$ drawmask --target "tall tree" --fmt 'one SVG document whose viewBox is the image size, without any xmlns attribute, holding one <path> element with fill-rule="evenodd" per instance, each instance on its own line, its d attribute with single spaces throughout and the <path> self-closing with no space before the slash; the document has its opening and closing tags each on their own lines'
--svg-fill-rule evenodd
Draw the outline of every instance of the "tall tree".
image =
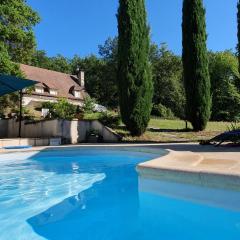
<svg viewBox="0 0 240 240">
<path fill-rule="evenodd" d="M 106 102 L 105 105 L 112 108 L 117 108 L 119 105 L 118 95 L 117 80 L 117 65 L 118 43 L 118 38 L 116 37 L 114 38 L 108 38 L 103 45 L 99 45 L 99 54 L 101 58 L 101 60 L 105 63 L 103 68 L 101 88 L 103 92 L 101 95 L 102 103 Z"/>
<path fill-rule="evenodd" d="M 149 38 L 149 28 L 147 24 L 147 20 L 144 0 L 119 0 L 118 19 L 118 31 L 119 35 L 118 40 L 118 81 L 119 93 L 120 107 L 122 119 L 128 129 L 132 135 L 141 135 L 146 130 L 150 117 L 152 106 L 153 87 L 151 69 L 149 62 L 149 51 L 150 47 Z"/>
<path fill-rule="evenodd" d="M 21 76 L 21 74 L 18 63 L 28 63 L 30 60 L 35 47 L 35 38 L 32 30 L 33 26 L 39 22 L 39 15 L 35 12 L 27 5 L 25 0 L 1 0 L 0 7 L 0 73 L 13 75 L 17 76 Z M 0 98 L 0 114 L 3 114 L 7 107 L 13 108 L 17 103 L 18 98 L 16 94 L 11 94 Z"/>
<path fill-rule="evenodd" d="M 226 51 L 220 52 L 215 53 L 211 52 L 209 54 L 209 69 L 211 81 L 212 97 L 212 110 L 211 119 L 215 121 L 233 121 L 237 120 L 240 116 L 240 94 L 237 87 L 239 84 L 238 61 L 234 53 L 230 51 Z"/>
<path fill-rule="evenodd" d="M 166 44 L 161 44 L 156 55 L 155 59 L 152 59 L 153 76 L 154 88 L 154 93 L 153 102 L 155 106 L 160 104 L 170 109 L 174 114 L 177 117 L 184 119 L 185 115 L 185 110 L 184 112 L 185 104 L 185 98 L 183 82 L 182 77 L 182 64 L 181 57 L 175 55 L 168 49 Z"/>
<path fill-rule="evenodd" d="M 8 74 L 17 76 L 21 76 L 21 73 L 19 69 L 19 66 L 11 61 L 9 56 L 5 47 L 1 42 L 0 45 L 0 73 L 3 74 Z M 7 108 L 11 109 L 15 107 L 18 100 L 18 95 L 16 94 L 10 94 L 0 97 L 0 118 L 3 117 L 5 112 L 6 112 Z"/>
<path fill-rule="evenodd" d="M 32 66 L 48 69 L 51 70 L 53 69 L 50 68 L 51 62 L 50 58 L 49 58 L 44 50 L 38 50 L 34 51 L 34 52 L 32 56 L 31 63 Z"/>
<path fill-rule="evenodd" d="M 237 31 L 238 37 L 238 43 L 237 47 L 238 61 L 238 66 L 239 64 L 238 68 L 239 74 L 240 72 L 240 0 L 239 0 L 237 4 L 237 10 L 238 8 L 237 14 L 238 32 Z"/>
<path fill-rule="evenodd" d="M 207 37 L 206 30 L 205 15 L 205 11 L 202 0 L 183 0 L 183 20 L 182 24 L 183 44 L 183 52 L 182 57 L 183 59 L 184 77 L 186 93 L 186 114 L 187 118 L 192 124 L 195 131 L 200 131 L 205 129 L 211 113 L 211 95 L 210 91 L 211 87 L 210 80 L 208 65 L 208 56 L 206 43 Z"/>
<path fill-rule="evenodd" d="M 29 62 L 31 56 L 35 47 L 35 37 L 32 28 L 40 21 L 38 14 L 34 11 L 27 4 L 25 0 L 2 0 L 0 6 L 0 42 L 4 44 L 10 57 L 12 61 L 19 62 Z"/>
</svg>

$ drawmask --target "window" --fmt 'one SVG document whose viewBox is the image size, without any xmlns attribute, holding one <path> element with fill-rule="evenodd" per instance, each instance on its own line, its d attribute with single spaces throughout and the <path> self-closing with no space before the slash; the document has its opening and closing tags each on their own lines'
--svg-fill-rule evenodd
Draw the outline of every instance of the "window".
<svg viewBox="0 0 240 240">
<path fill-rule="evenodd" d="M 81 96 L 80 91 L 74 91 L 74 95 L 76 98 L 80 98 Z"/>
<path fill-rule="evenodd" d="M 44 87 L 44 93 L 49 93 L 49 88 L 48 87 Z"/>
<path fill-rule="evenodd" d="M 44 93 L 44 91 L 43 87 L 36 86 L 35 88 L 35 92 L 38 93 Z"/>
<path fill-rule="evenodd" d="M 51 95 L 55 95 L 56 97 L 57 94 L 57 90 L 53 89 L 50 89 L 50 93 Z"/>
</svg>

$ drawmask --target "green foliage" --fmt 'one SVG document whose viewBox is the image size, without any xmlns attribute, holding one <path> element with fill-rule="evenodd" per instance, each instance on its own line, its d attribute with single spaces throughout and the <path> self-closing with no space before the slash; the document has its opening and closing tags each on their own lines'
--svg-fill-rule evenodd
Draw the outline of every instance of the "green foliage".
<svg viewBox="0 0 240 240">
<path fill-rule="evenodd" d="M 32 56 L 31 63 L 34 66 L 51 70 L 66 73 L 71 73 L 71 69 L 70 60 L 63 56 L 58 54 L 56 57 L 49 57 L 47 56 L 45 51 L 41 50 L 36 50 Z"/>
<path fill-rule="evenodd" d="M 160 117 L 166 119 L 174 119 L 175 117 L 172 111 L 170 111 L 172 110 L 168 108 L 161 104 L 157 104 L 159 105 L 154 105 L 152 111 L 152 115 Z"/>
<path fill-rule="evenodd" d="M 109 37 L 104 43 L 103 45 L 99 45 L 99 54 L 101 57 L 103 59 L 109 62 L 115 62 L 113 63 L 117 64 L 118 44 L 118 39 L 117 37 L 111 38 Z M 117 69 L 117 65 L 115 68 Z"/>
<path fill-rule="evenodd" d="M 57 103 L 47 102 L 43 103 L 42 106 L 44 108 L 49 109 L 50 115 L 52 115 L 48 117 L 55 119 L 55 118 L 62 119 L 72 120 L 75 116 L 77 111 L 77 107 L 75 105 L 71 104 L 65 99 L 60 99 Z"/>
<path fill-rule="evenodd" d="M 146 13 L 144 0 L 130 0 L 132 1 L 119 0 L 118 19 L 118 30 L 119 34 L 118 39 L 118 75 L 117 73 L 118 80 L 120 107 L 122 120 L 132 135 L 140 135 L 145 132 L 149 121 L 152 107 L 153 84 L 152 83 L 151 68 L 149 62 L 149 53 L 150 49 L 149 36 L 149 29 L 146 22 Z"/>
<path fill-rule="evenodd" d="M 118 108 L 119 104 L 117 84 L 117 62 L 118 42 L 118 38 L 108 38 L 103 44 L 99 45 L 99 58 L 93 55 L 83 58 L 76 55 L 71 59 L 62 60 L 63 64 L 56 64 L 54 58 L 47 57 L 45 51 L 36 51 L 32 60 L 32 65 L 62 72 L 71 72 L 72 74 L 76 74 L 76 69 L 79 68 L 85 72 L 85 87 L 90 96 L 94 98 L 100 104 L 112 109 Z M 156 105 L 160 103 L 171 109 L 176 116 L 180 118 L 184 118 L 184 109 L 185 97 L 182 78 L 182 65 L 180 57 L 175 55 L 167 49 L 166 43 L 159 46 L 151 43 L 149 57 L 153 71 L 154 93 L 153 103 Z"/>
<path fill-rule="evenodd" d="M 86 90 L 90 95 L 92 97 L 99 101 L 101 92 L 102 73 L 103 65 L 104 67 L 104 62 L 99 59 L 95 56 L 92 55 L 83 59 L 75 55 L 71 62 L 71 69 L 72 73 L 76 74 L 76 69 L 79 68 L 85 72 L 85 86 Z"/>
<path fill-rule="evenodd" d="M 55 71 L 66 73 L 71 73 L 70 62 L 67 58 L 59 54 L 55 57 L 50 58 L 51 61 L 50 64 L 49 68 Z"/>
<path fill-rule="evenodd" d="M 5 95 L 1 97 L 0 98 L 0 114 L 2 118 L 4 117 L 7 111 L 7 110 L 11 110 L 15 112 L 16 108 L 18 107 L 19 95 L 15 93 L 11 94 Z"/>
<path fill-rule="evenodd" d="M 48 114 L 47 118 L 54 118 L 55 116 L 55 104 L 57 103 L 49 102 L 43 102 L 42 104 L 42 108 L 50 110 L 49 111 L 49 116 Z"/>
<path fill-rule="evenodd" d="M 84 113 L 83 119 L 86 120 L 98 120 L 104 125 L 113 128 L 119 126 L 121 122 L 121 119 L 118 113 L 111 111 L 107 111 L 99 113 L 101 112 Z"/>
<path fill-rule="evenodd" d="M 91 113 L 84 113 L 83 118 L 83 120 L 99 120 L 100 116 L 101 118 L 101 113 L 97 112 L 93 112 Z"/>
<path fill-rule="evenodd" d="M 43 50 L 35 50 L 33 54 L 31 60 L 31 65 L 36 67 L 45 68 L 43 69 L 55 70 L 50 68 L 51 63 L 50 62 L 50 58 L 48 57 L 47 56 L 45 51 Z M 62 68 L 61 71 L 59 72 L 62 72 Z"/>
<path fill-rule="evenodd" d="M 100 93 L 101 93 L 100 103 L 111 108 L 117 108 L 119 105 L 118 93 L 117 82 L 117 64 L 118 42 L 118 38 L 114 37 L 116 38 L 108 38 L 103 45 L 99 45 L 99 54 L 101 58 L 101 60 L 105 63 L 103 68 L 102 71 L 102 76 L 101 89 Z"/>
<path fill-rule="evenodd" d="M 167 45 L 162 43 L 159 49 L 157 45 L 155 47 L 154 54 L 152 50 L 152 57 L 151 57 L 153 72 L 154 92 L 153 101 L 154 105 L 159 105 L 157 104 L 163 105 L 169 109 L 178 117 L 184 119 L 185 117 L 185 110 L 184 112 L 185 104 L 185 96 L 183 83 L 182 76 L 182 63 L 181 58 L 175 55 L 167 49 Z"/>
<path fill-rule="evenodd" d="M 56 57 L 48 57 L 45 52 L 41 50 L 35 51 L 32 57 L 31 64 L 34 66 L 65 73 L 77 74 L 76 70 L 79 68 L 85 72 L 85 87 L 87 92 L 102 105 L 112 108 L 116 108 L 118 105 L 118 95 L 116 79 L 117 59 L 117 38 L 108 38 L 103 45 L 99 45 L 99 52 L 100 58 L 93 55 L 83 58 L 76 55 L 71 59 L 68 59 L 58 54 Z"/>
<path fill-rule="evenodd" d="M 206 30 L 205 15 L 205 11 L 202 0 L 183 0 L 183 21 L 182 25 L 183 37 L 183 53 L 182 57 L 183 59 L 184 77 L 186 93 L 186 114 L 187 118 L 192 124 L 195 131 L 204 130 L 210 117 L 211 111 L 211 96 L 210 91 L 211 87 L 209 74 L 208 63 L 208 57 L 206 43 L 207 37 Z"/>
<path fill-rule="evenodd" d="M 71 70 L 74 75 L 77 68 L 82 69 L 85 73 L 85 86 L 86 90 L 90 95 L 92 97 L 98 102 L 102 105 L 112 108 L 118 107 L 118 102 L 116 78 L 116 64 L 112 61 L 110 56 L 102 55 L 100 59 L 95 56 L 93 55 L 82 59 L 76 55 L 71 61 Z M 111 50 L 107 50 L 109 42 L 106 47 L 104 43 L 104 46 L 98 46 L 102 49 L 99 54 L 108 54 L 106 52 Z"/>
<path fill-rule="evenodd" d="M 22 115 L 24 120 L 34 120 L 34 117 L 30 110 L 26 107 L 23 106 L 22 109 Z M 17 108 L 13 109 L 13 113 L 15 113 L 18 117 L 20 113 L 20 110 L 18 106 Z"/>
<path fill-rule="evenodd" d="M 9 56 L 5 47 L 1 42 L 0 45 L 0 73 L 3 74 L 9 74 L 19 76 L 21 76 L 21 73 L 19 69 L 19 66 L 11 61 Z M 0 98 L 0 114 L 3 118 L 7 108 L 11 109 L 16 108 L 17 104 L 19 99 L 18 94 L 14 93 L 12 94 L 5 95 L 1 97 Z"/>
<path fill-rule="evenodd" d="M 19 68 L 19 65 L 13 62 L 28 62 L 35 46 L 35 40 L 34 35 L 32 29 L 33 26 L 38 23 L 39 19 L 38 15 L 28 6 L 24 0 L 2 0 L 0 6 L 0 72 L 2 74 L 7 74 L 22 77 L 22 74 Z M 18 101 L 19 99 L 18 94 L 14 93 L 0 97 L 0 114 L 2 117 L 8 108 L 9 112 L 11 109 L 15 111 L 18 106 Z"/>
<path fill-rule="evenodd" d="M 11 60 L 15 62 L 29 62 L 29 60 L 35 47 L 35 39 L 34 34 L 32 28 L 40 21 L 38 14 L 34 11 L 27 5 L 25 0 L 2 0 L 0 6 L 0 43 L 3 44 L 6 49 Z"/>
<path fill-rule="evenodd" d="M 229 131 L 238 131 L 239 130 L 240 132 L 240 122 L 238 121 L 231 123 L 229 127 L 228 128 Z"/>
<path fill-rule="evenodd" d="M 58 118 L 71 120 L 72 119 L 73 119 L 76 113 L 76 106 L 75 106 L 71 104 L 65 99 L 61 99 L 61 101 L 60 99 L 56 105 L 55 103 L 55 113 L 56 113 Z"/>
<path fill-rule="evenodd" d="M 237 87 L 239 79 L 238 66 L 238 62 L 236 57 L 233 53 L 229 51 L 224 51 L 226 52 L 210 53 L 209 56 L 210 56 L 209 61 L 209 67 L 211 79 L 212 91 L 212 114 L 211 119 L 217 121 L 234 121 L 236 117 L 240 114 L 240 94 Z"/>
<path fill-rule="evenodd" d="M 0 43 L 0 73 L 3 74 L 13 75 L 17 76 L 21 76 L 21 73 L 19 69 L 19 65 L 15 63 L 12 62 L 10 56 L 8 54 L 7 50 L 5 46 L 1 41 Z"/>
<path fill-rule="evenodd" d="M 104 125 L 112 128 L 119 126 L 121 122 L 121 119 L 118 113 L 108 111 L 106 112 L 101 113 L 101 114 L 98 120 Z"/>
<path fill-rule="evenodd" d="M 92 98 L 88 96 L 86 96 L 84 100 L 84 102 L 83 109 L 84 113 L 89 113 L 87 114 L 92 113 L 94 112 L 95 103 L 95 100 Z"/>
</svg>

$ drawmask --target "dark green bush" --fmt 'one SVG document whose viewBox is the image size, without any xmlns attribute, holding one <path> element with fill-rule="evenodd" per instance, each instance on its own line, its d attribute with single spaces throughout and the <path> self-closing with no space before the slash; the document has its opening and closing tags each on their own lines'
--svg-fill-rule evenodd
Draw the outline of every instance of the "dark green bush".
<svg viewBox="0 0 240 240">
<path fill-rule="evenodd" d="M 171 110 L 171 109 L 168 108 L 161 104 L 157 104 L 159 105 L 154 105 L 152 109 L 152 115 L 167 119 L 173 119 L 175 118 L 174 114 Z"/>
<path fill-rule="evenodd" d="M 48 109 L 49 109 L 49 114 L 50 112 L 49 118 L 55 118 L 71 120 L 76 116 L 77 110 L 77 106 L 74 105 L 69 103 L 66 99 L 61 99 L 56 103 L 46 102 L 42 104 L 42 107 Z"/>
<path fill-rule="evenodd" d="M 86 96 L 84 100 L 83 111 L 85 113 L 89 114 L 94 112 L 95 102 L 95 100 L 89 96 Z"/>
<path fill-rule="evenodd" d="M 100 114 L 99 121 L 104 125 L 110 127 L 116 127 L 120 125 L 121 121 L 121 119 L 118 113 L 108 112 L 104 112 Z"/>
</svg>

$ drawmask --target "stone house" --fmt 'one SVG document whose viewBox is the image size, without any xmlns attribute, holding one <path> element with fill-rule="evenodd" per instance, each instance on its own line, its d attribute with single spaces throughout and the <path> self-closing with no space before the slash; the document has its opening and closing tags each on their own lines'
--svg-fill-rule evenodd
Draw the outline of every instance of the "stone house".
<svg viewBox="0 0 240 240">
<path fill-rule="evenodd" d="M 54 71 L 22 64 L 20 66 L 21 70 L 24 74 L 27 79 L 38 81 L 39 83 L 35 85 L 33 90 L 29 93 L 25 91 L 23 97 L 23 105 L 26 106 L 35 106 L 33 107 L 39 106 L 44 102 L 57 102 L 58 99 L 63 98 L 67 99 L 71 104 L 82 106 L 84 101 L 84 98 L 88 95 L 85 90 L 84 81 L 84 72 L 79 71 L 78 75 L 72 75 Z"/>
</svg>

